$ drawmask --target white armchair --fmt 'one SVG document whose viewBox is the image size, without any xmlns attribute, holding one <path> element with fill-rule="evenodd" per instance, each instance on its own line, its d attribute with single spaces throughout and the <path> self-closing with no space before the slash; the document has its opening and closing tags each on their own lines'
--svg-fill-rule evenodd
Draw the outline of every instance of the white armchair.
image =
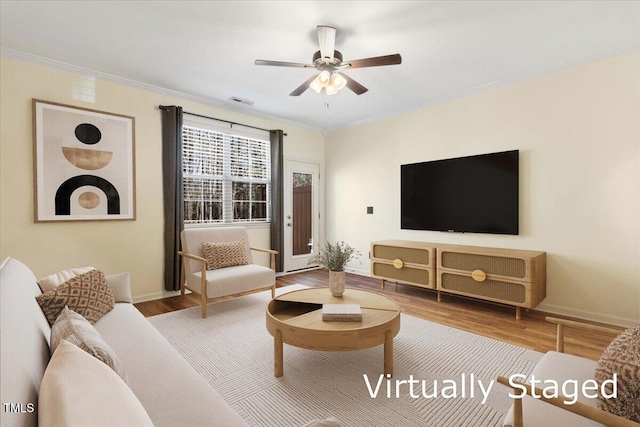
<svg viewBox="0 0 640 427">
<path fill-rule="evenodd" d="M 199 294 L 201 298 L 202 317 L 206 319 L 207 311 L 207 303 L 209 299 L 224 296 L 235 295 L 251 291 L 261 291 L 271 288 L 272 297 L 275 297 L 275 256 L 278 251 L 250 247 L 247 229 L 240 227 L 222 227 L 218 228 L 193 228 L 182 230 L 181 235 L 182 251 L 178 253 L 183 257 L 181 296 L 184 296 L 186 288 L 193 292 Z M 243 241 L 245 259 L 249 263 L 207 270 L 207 260 L 204 253 L 202 243 L 209 243 L 217 244 L 234 242 Z M 270 268 L 253 263 L 252 250 L 268 253 L 271 257 Z"/>
<path fill-rule="evenodd" d="M 573 387 L 571 393 L 576 393 L 577 401 L 573 403 L 566 403 L 573 401 L 566 396 L 553 396 L 545 397 L 541 388 L 503 377 L 499 377 L 498 382 L 514 389 L 513 394 L 520 396 L 526 387 L 526 395 L 521 398 L 514 398 L 514 402 L 503 423 L 503 427 L 524 427 L 547 426 L 580 427 L 640 427 L 640 423 L 623 418 L 600 409 L 596 406 L 596 400 L 588 398 Z M 564 327 L 611 334 L 613 336 L 619 334 L 621 330 L 551 317 L 547 317 L 546 320 L 557 325 L 557 338 L 556 351 L 547 352 L 535 367 L 532 373 L 537 382 L 549 380 L 561 385 L 567 381 L 576 381 L 579 385 L 594 378 L 597 362 L 592 360 L 564 353 Z"/>
</svg>

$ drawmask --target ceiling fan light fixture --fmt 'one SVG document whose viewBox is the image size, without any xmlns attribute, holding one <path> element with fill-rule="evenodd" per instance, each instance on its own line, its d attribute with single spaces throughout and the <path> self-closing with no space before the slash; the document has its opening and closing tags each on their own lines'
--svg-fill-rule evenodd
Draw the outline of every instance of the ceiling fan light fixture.
<svg viewBox="0 0 640 427">
<path fill-rule="evenodd" d="M 337 73 L 333 73 L 330 79 L 330 84 L 334 86 L 335 87 L 337 91 L 339 91 L 345 87 L 347 82 L 346 83 L 346 79 L 339 74 Z"/>
<path fill-rule="evenodd" d="M 319 82 L 323 87 L 328 85 L 330 81 L 331 75 L 331 73 L 329 71 L 325 70 L 319 74 L 317 79 L 318 79 Z"/>
<path fill-rule="evenodd" d="M 309 87 L 315 91 L 317 93 L 319 93 L 323 90 L 321 89 L 325 86 L 320 82 L 319 76 L 318 76 L 310 83 Z"/>
<path fill-rule="evenodd" d="M 401 64 L 402 60 L 400 54 L 386 55 L 360 59 L 343 62 L 342 52 L 335 50 L 336 28 L 325 25 L 317 25 L 318 41 L 320 49 L 313 54 L 311 64 L 265 60 L 255 60 L 255 65 L 263 65 L 283 67 L 310 68 L 316 69 L 319 74 L 310 77 L 288 95 L 298 97 L 310 87 L 319 95 L 325 87 L 325 96 L 334 94 L 346 87 L 357 95 L 361 95 L 369 90 L 357 82 L 346 74 L 340 72 L 347 69 L 374 67 Z"/>
</svg>

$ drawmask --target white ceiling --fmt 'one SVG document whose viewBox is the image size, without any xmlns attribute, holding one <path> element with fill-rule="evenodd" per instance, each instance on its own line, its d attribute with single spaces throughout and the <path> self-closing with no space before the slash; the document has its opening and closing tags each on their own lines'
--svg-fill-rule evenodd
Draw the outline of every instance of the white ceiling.
<svg viewBox="0 0 640 427">
<path fill-rule="evenodd" d="M 112 76 L 200 97 L 205 102 L 328 132 L 419 108 L 469 93 L 535 76 L 543 73 L 640 48 L 640 1 L 247 1 L 138 1 L 132 2 L 98 1 L 68 2 L 52 1 L 1 1 L 0 6 L 0 41 L 3 55 L 56 61 L 84 72 L 95 71 L 98 77 Z M 323 95 L 307 90 L 300 98 L 287 95 L 315 72 L 311 69 L 255 66 L 254 59 L 309 63 L 318 46 L 315 26 L 321 24 L 337 27 L 336 49 L 342 52 L 345 60 L 400 53 L 403 61 L 401 65 L 347 70 L 347 74 L 370 90 L 359 97 L 346 89 L 328 99 L 330 107 L 325 109 Z M 232 96 L 256 102 L 252 108 L 228 101 Z"/>
</svg>

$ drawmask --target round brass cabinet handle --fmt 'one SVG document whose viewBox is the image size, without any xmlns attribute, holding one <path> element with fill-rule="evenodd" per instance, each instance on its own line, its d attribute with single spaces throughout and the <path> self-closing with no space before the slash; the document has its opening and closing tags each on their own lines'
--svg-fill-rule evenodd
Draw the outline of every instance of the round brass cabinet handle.
<svg viewBox="0 0 640 427">
<path fill-rule="evenodd" d="M 486 273 L 483 271 L 478 269 L 473 271 L 471 276 L 474 280 L 478 282 L 482 282 L 486 280 Z"/>
<path fill-rule="evenodd" d="M 404 264 L 402 260 L 400 259 L 396 259 L 393 261 L 393 265 L 396 269 L 400 269 L 403 268 Z"/>
</svg>

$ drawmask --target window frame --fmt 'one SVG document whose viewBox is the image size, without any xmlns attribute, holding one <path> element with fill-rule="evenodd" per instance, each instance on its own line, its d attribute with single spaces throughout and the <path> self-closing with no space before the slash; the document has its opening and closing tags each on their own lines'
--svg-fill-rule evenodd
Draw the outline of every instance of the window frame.
<svg viewBox="0 0 640 427">
<path fill-rule="evenodd" d="M 217 156 L 221 151 L 222 160 L 222 175 L 216 174 L 186 173 L 187 165 L 183 163 L 183 174 L 182 183 L 184 192 L 182 202 L 185 208 L 187 201 L 185 183 L 187 179 L 204 179 L 204 182 L 211 181 L 220 182 L 222 196 L 220 200 L 222 215 L 220 220 L 205 221 L 203 213 L 198 220 L 189 220 L 185 212 L 184 227 L 211 227 L 235 225 L 250 226 L 263 226 L 271 224 L 271 171 L 270 140 L 269 131 L 256 131 L 252 129 L 201 118 L 190 118 L 183 119 L 183 146 L 182 150 L 183 162 L 186 153 L 184 140 L 185 132 L 184 128 L 193 128 L 216 134 L 211 140 L 222 144 L 222 149 L 215 149 L 205 155 L 213 153 Z M 234 183 L 249 183 L 248 199 L 234 199 Z M 247 162 L 245 168 L 248 176 L 232 175 L 232 164 L 245 158 Z M 234 214 L 236 203 L 248 203 L 248 219 L 236 219 Z M 262 169 L 261 177 L 251 177 L 252 163 L 252 150 L 263 155 L 258 156 L 259 162 L 258 169 Z M 266 185 L 265 193 L 265 200 L 253 199 L 252 185 Z M 265 216 L 257 219 L 252 218 L 254 204 L 264 203 Z M 234 156 L 232 152 L 232 144 L 240 141 L 241 150 L 246 150 L 246 155 Z M 200 199 L 202 209 L 206 201 L 203 195 Z M 210 169 L 219 171 L 219 167 Z"/>
</svg>

